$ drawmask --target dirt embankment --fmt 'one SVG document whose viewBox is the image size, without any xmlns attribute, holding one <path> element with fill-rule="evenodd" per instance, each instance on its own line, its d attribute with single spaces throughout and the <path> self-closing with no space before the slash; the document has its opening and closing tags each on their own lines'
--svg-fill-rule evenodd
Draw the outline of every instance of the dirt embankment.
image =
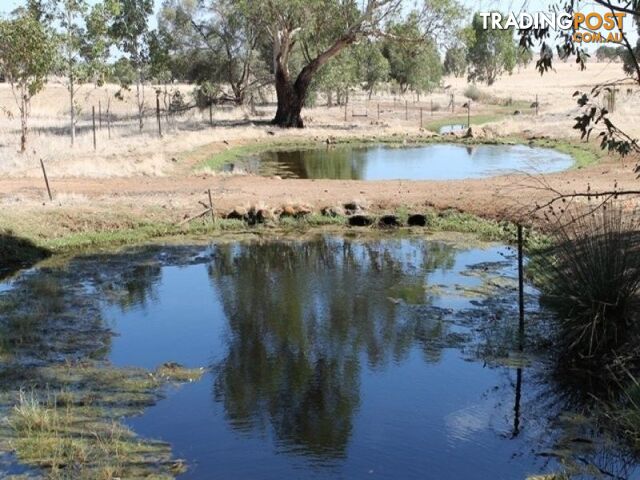
<svg viewBox="0 0 640 480">
<path fill-rule="evenodd" d="M 493 219 L 519 220 L 528 215 L 535 205 L 551 198 L 558 192 L 568 193 L 585 190 L 589 185 L 592 191 L 609 190 L 617 184 L 619 189 L 634 188 L 637 183 L 631 163 L 607 158 L 587 167 L 543 176 L 509 175 L 476 180 L 426 181 L 371 181 L 311 180 L 268 178 L 249 175 L 216 175 L 187 173 L 191 170 L 186 168 L 179 174 L 168 176 L 95 179 L 91 178 L 50 178 L 55 200 L 48 203 L 44 181 L 40 178 L 0 178 L 0 221 L 17 232 L 36 231 L 40 235 L 65 235 L 95 228 L 100 230 L 130 226 L 138 222 L 177 222 L 200 211 L 208 201 L 207 190 L 211 190 L 216 212 L 222 216 L 236 207 L 278 209 L 288 205 L 303 205 L 315 211 L 353 201 L 373 212 L 392 211 L 401 207 L 414 211 L 424 211 L 427 206 L 442 209 L 454 209 Z M 211 151 L 232 147 L 234 142 L 228 142 L 208 146 Z"/>
</svg>

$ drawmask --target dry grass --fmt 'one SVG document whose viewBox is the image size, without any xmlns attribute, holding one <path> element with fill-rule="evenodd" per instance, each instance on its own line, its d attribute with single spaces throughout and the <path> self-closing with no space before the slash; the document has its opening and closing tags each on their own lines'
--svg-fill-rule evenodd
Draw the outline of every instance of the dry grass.
<svg viewBox="0 0 640 480">
<path fill-rule="evenodd" d="M 554 137 L 577 138 L 578 134 L 572 130 L 574 116 L 579 111 L 572 94 L 577 90 L 589 92 L 594 85 L 624 78 L 621 64 L 609 63 L 588 63 L 586 71 L 580 71 L 579 66 L 572 62 L 565 63 L 557 62 L 554 70 L 541 76 L 533 66 L 503 77 L 490 87 L 480 85 L 481 91 L 498 98 L 526 101 L 529 105 L 535 101 L 537 93 L 540 106 L 540 113 L 539 117 L 515 116 L 498 123 L 494 130 L 500 135 L 522 134 L 527 133 L 538 136 L 544 135 Z M 611 117 L 615 123 L 623 126 L 633 137 L 640 137 L 640 118 L 638 111 L 640 104 L 640 89 L 631 83 L 627 86 L 621 87 L 617 100 L 616 111 Z M 451 79 L 452 90 L 461 94 L 467 86 L 465 79 Z M 633 94 L 627 95 L 626 88 L 633 88 Z M 522 110 L 524 114 L 532 111 L 530 107 Z"/>
<path fill-rule="evenodd" d="M 154 87 L 150 85 L 145 89 L 149 114 L 143 132 L 138 132 L 135 102 L 131 93 L 126 94 L 124 100 L 114 99 L 117 86 L 111 85 L 101 88 L 86 86 L 81 89 L 79 101 L 81 107 L 76 146 L 71 150 L 68 132 L 67 93 L 63 84 L 52 81 L 33 101 L 29 150 L 25 155 L 17 152 L 19 137 L 15 103 L 8 85 L 0 83 L 0 107 L 14 115 L 0 117 L 0 174 L 17 176 L 41 176 L 38 159 L 44 157 L 52 176 L 123 177 L 136 175 L 153 176 L 174 175 L 192 167 L 183 163 L 184 153 L 214 142 L 239 142 L 270 138 L 272 133 L 281 138 L 326 138 L 330 136 L 355 136 L 371 133 L 389 134 L 419 130 L 421 106 L 424 124 L 441 122 L 452 115 L 446 109 L 452 93 L 455 98 L 457 116 L 465 113 L 461 106 L 466 100 L 464 93 L 468 86 L 466 79 L 446 78 L 444 84 L 449 88 L 418 99 L 414 95 L 398 96 L 389 91 L 381 91 L 369 101 L 363 92 L 352 95 L 346 123 L 343 107 L 326 108 L 323 98 L 318 99 L 318 106 L 304 111 L 308 129 L 283 131 L 271 128 L 266 122 L 274 113 L 274 104 L 258 106 L 255 113 L 248 108 L 214 107 L 214 128 L 209 127 L 209 112 L 193 109 L 169 122 L 163 121 L 164 138 L 158 138 L 156 122 L 152 108 L 155 100 Z M 586 72 L 580 72 L 575 64 L 558 63 L 555 71 L 541 77 L 533 67 L 502 78 L 491 87 L 479 86 L 485 98 L 473 106 L 473 113 L 481 115 L 499 113 L 510 114 L 517 109 L 522 111 L 523 115 L 506 119 L 493 127 L 497 135 L 528 133 L 542 135 L 573 137 L 572 118 L 576 111 L 574 99 L 570 96 L 576 89 L 586 90 L 598 82 L 622 77 L 620 64 L 592 64 Z M 640 127 L 635 110 L 640 104 L 640 96 L 637 92 L 627 98 L 626 90 L 620 94 L 619 107 L 613 118 L 630 129 L 630 133 L 640 136 Z M 91 126 L 91 107 L 101 103 L 104 113 L 109 98 L 114 122 L 109 140 L 105 118 L 102 129 L 97 131 L 97 149 L 94 153 Z M 542 114 L 533 118 L 530 106 L 538 92 Z M 189 103 L 193 86 L 178 86 Z M 429 114 L 431 102 L 437 111 Z M 381 112 L 380 120 L 376 117 L 379 103 Z M 409 112 L 405 118 L 405 101 Z"/>
</svg>

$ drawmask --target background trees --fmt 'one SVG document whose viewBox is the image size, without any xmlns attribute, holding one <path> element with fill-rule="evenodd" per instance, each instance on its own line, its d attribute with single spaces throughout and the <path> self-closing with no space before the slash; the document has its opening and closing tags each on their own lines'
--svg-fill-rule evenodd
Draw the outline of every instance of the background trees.
<svg viewBox="0 0 640 480">
<path fill-rule="evenodd" d="M 351 89 L 361 87 L 371 95 L 380 84 L 391 80 L 401 92 L 429 92 L 441 85 L 442 74 L 467 75 L 470 81 L 492 83 L 505 72 L 510 73 L 516 65 L 525 67 L 534 57 L 530 49 L 516 49 L 513 31 L 483 30 L 478 16 L 466 27 L 470 15 L 457 0 L 423 0 L 410 5 L 400 0 L 162 0 L 155 31 L 149 27 L 155 0 L 28 0 L 21 11 L 40 22 L 47 34 L 54 32 L 59 46 L 57 67 L 44 72 L 64 75 L 69 93 L 69 109 L 72 144 L 74 140 L 77 114 L 76 94 L 81 85 L 91 82 L 101 86 L 107 78 L 127 88 L 134 84 L 139 129 L 143 130 L 145 111 L 145 83 L 163 84 L 166 96 L 173 81 L 198 84 L 197 105 L 227 101 L 241 106 L 257 96 L 265 100 L 264 88 L 275 89 L 278 107 L 272 123 L 285 127 L 303 127 L 302 108 L 319 92 L 325 93 L 329 104 L 346 100 Z M 635 69 L 633 59 L 627 62 L 630 71 Z M 600 57 L 609 53 L 601 48 Z"/>
<path fill-rule="evenodd" d="M 15 18 L 0 21 L 0 68 L 7 82 L 9 82 L 20 114 L 21 130 L 20 148 L 21 152 L 26 151 L 31 98 L 43 88 L 47 78 L 53 67 L 55 58 L 55 44 L 53 38 L 40 21 L 36 19 L 30 10 L 20 12 Z"/>
<path fill-rule="evenodd" d="M 383 53 L 389 62 L 391 78 L 397 82 L 402 93 L 404 93 L 410 88 L 418 92 L 428 91 L 438 84 L 442 75 L 440 60 L 435 42 L 421 31 L 417 12 L 413 12 L 404 21 L 392 24 L 389 28 L 389 38 L 385 43 Z"/>
<path fill-rule="evenodd" d="M 444 72 L 447 75 L 452 75 L 456 77 L 463 77 L 467 71 L 467 50 L 465 46 L 453 46 L 446 50 L 443 66 Z"/>
<path fill-rule="evenodd" d="M 67 89 L 69 93 L 69 109 L 71 146 L 75 144 L 76 130 L 76 112 L 78 107 L 75 102 L 75 96 L 82 82 L 86 80 L 89 74 L 88 63 L 82 62 L 82 56 L 87 38 L 87 34 L 84 25 L 84 17 L 89 7 L 84 0 L 60 0 L 54 4 L 55 18 L 59 26 L 58 38 L 60 47 L 59 64 L 59 71 L 67 80 Z"/>
<path fill-rule="evenodd" d="M 517 57 L 517 50 L 514 41 L 514 33 L 513 29 L 500 30 L 496 29 L 484 29 L 482 20 L 479 15 L 475 14 L 472 21 L 469 36 L 469 47 L 467 55 L 467 61 L 469 66 L 468 79 L 473 82 L 479 81 L 492 85 L 499 76 L 506 72 L 510 74 L 516 65 Z"/>
<path fill-rule="evenodd" d="M 139 128 L 141 132 L 144 125 L 145 96 L 143 87 L 145 80 L 145 68 L 149 61 L 149 45 L 150 35 L 148 21 L 153 12 L 153 0 L 104 0 L 112 16 L 108 32 L 119 48 L 128 59 L 136 74 L 135 78 L 136 90 L 136 100 L 138 112 Z"/>
</svg>

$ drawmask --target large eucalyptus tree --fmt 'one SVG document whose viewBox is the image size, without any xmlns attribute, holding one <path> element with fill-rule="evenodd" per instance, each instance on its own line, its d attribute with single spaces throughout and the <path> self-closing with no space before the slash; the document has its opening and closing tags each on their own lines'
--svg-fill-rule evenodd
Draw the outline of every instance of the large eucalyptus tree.
<svg viewBox="0 0 640 480">
<path fill-rule="evenodd" d="M 262 30 L 267 36 L 273 47 L 273 67 L 277 97 L 277 109 L 273 124 L 284 127 L 303 127 L 304 123 L 301 115 L 312 80 L 321 67 L 346 48 L 363 38 L 382 35 L 387 20 L 400 11 L 401 0 L 367 0 L 363 2 L 354 0 L 241 0 L 244 10 Z M 293 48 L 299 48 L 303 58 L 301 67 L 294 72 L 291 68 Z"/>
</svg>

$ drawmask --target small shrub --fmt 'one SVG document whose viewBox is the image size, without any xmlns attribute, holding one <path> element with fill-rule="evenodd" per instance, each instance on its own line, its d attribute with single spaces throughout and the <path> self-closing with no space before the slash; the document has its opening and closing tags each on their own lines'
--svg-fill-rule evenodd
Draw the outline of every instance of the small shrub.
<svg viewBox="0 0 640 480">
<path fill-rule="evenodd" d="M 563 353 L 569 355 L 574 359 L 600 359 L 633 342 L 638 330 L 637 303 L 640 284 L 640 226 L 636 214 L 625 211 L 619 204 L 608 204 L 589 215 L 569 214 L 570 221 L 555 231 L 553 246 L 540 252 L 537 258 L 542 268 L 544 299 L 555 308 L 559 315 L 560 340 Z"/>
<path fill-rule="evenodd" d="M 485 95 L 477 86 L 473 85 L 469 85 L 464 91 L 464 96 L 469 99 L 473 101 L 479 101 L 485 97 Z"/>
</svg>

